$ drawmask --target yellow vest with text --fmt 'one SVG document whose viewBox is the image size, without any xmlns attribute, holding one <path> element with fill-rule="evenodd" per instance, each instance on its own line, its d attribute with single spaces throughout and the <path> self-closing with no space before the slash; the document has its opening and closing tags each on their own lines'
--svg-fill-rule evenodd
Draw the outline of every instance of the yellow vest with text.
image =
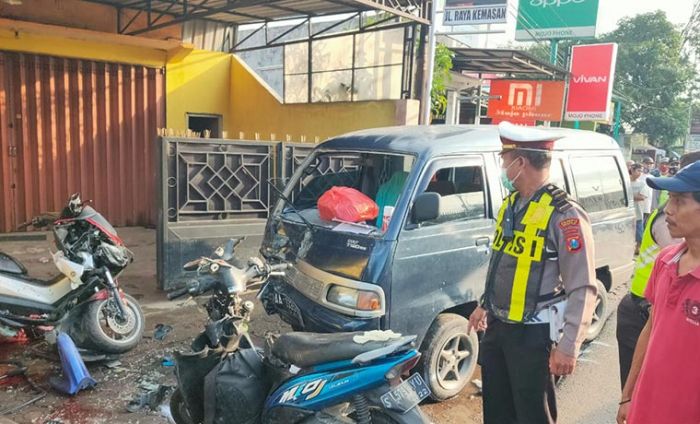
<svg viewBox="0 0 700 424">
<path fill-rule="evenodd" d="M 643 297 L 649 278 L 651 274 L 656 257 L 661 249 L 655 241 L 652 235 L 652 228 L 655 220 L 661 208 L 661 207 L 654 210 L 647 220 L 647 224 L 644 230 L 638 256 L 635 263 L 635 267 L 631 287 L 631 291 L 635 296 Z"/>
<path fill-rule="evenodd" d="M 552 204 L 553 198 L 546 190 L 540 190 L 522 211 L 514 212 L 518 193 L 513 193 L 505 199 L 499 211 L 486 284 L 484 303 L 485 308 L 498 319 L 507 322 L 525 322 L 536 314 L 546 259 L 546 247 L 548 228 L 555 208 Z M 506 230 L 509 225 L 512 229 L 512 238 L 507 237 Z"/>
</svg>

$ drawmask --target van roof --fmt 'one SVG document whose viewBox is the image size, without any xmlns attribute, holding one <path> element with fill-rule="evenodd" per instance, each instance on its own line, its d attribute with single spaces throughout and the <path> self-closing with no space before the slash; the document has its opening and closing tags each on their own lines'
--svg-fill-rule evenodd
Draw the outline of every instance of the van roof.
<svg viewBox="0 0 700 424">
<path fill-rule="evenodd" d="M 381 151 L 414 154 L 420 156 L 431 156 L 479 151 L 500 151 L 501 147 L 497 126 L 493 125 L 434 125 L 432 126 L 403 126 L 369 129 L 346 134 L 332 138 L 322 144 L 322 148 L 341 150 Z M 610 137 L 596 132 L 561 128 L 551 128 L 537 127 L 543 130 L 566 135 L 555 142 L 554 150 L 617 150 L 619 145 Z"/>
</svg>

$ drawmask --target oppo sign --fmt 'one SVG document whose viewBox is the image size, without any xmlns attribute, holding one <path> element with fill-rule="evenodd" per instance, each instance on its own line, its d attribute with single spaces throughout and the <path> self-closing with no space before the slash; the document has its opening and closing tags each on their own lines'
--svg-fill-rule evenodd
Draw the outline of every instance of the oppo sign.
<svg viewBox="0 0 700 424">
<path fill-rule="evenodd" d="M 559 7 L 564 6 L 570 4 L 577 4 L 585 2 L 587 0 L 531 0 L 530 5 L 534 7 L 540 7 L 544 8 L 551 7 Z"/>
<path fill-rule="evenodd" d="M 599 0 L 519 0 L 518 17 L 516 27 L 516 41 L 530 41 L 534 39 L 558 39 L 587 38 L 595 36 L 595 29 L 597 20 Z"/>
</svg>

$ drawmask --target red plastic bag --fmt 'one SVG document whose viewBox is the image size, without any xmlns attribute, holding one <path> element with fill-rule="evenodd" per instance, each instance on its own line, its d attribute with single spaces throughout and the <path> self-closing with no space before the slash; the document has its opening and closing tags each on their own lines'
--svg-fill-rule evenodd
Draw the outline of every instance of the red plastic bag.
<svg viewBox="0 0 700 424">
<path fill-rule="evenodd" d="M 334 186 L 323 194 L 319 199 L 317 205 L 321 219 L 329 221 L 335 219 L 355 223 L 375 219 L 378 215 L 379 209 L 376 203 L 371 199 L 359 191 L 350 187 Z"/>
</svg>

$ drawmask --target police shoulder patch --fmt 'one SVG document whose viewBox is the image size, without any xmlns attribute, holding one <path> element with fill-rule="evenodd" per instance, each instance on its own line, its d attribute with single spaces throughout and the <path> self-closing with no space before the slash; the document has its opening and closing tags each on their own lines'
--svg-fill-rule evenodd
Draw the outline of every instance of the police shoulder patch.
<svg viewBox="0 0 700 424">
<path fill-rule="evenodd" d="M 558 225 L 563 233 L 566 247 L 569 252 L 579 252 L 583 246 L 583 241 L 581 233 L 580 220 L 577 218 L 567 218 L 560 221 Z"/>
</svg>

